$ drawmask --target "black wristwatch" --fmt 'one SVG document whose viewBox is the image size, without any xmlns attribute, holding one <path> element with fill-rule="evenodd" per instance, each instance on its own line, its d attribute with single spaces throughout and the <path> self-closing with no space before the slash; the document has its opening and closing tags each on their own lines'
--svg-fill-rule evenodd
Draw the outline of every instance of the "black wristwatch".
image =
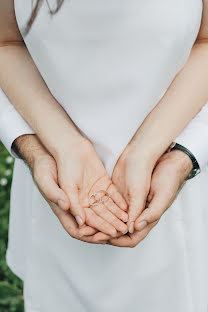
<svg viewBox="0 0 208 312">
<path fill-rule="evenodd" d="M 185 147 L 175 142 L 173 142 L 170 146 L 168 150 L 168 152 L 172 151 L 173 150 L 180 150 L 187 154 L 190 158 L 192 162 L 193 166 L 193 167 L 192 171 L 191 171 L 186 179 L 186 180 L 190 179 L 194 177 L 201 172 L 200 167 L 198 162 L 194 156 L 191 152 L 190 150 L 189 150 Z"/>
</svg>

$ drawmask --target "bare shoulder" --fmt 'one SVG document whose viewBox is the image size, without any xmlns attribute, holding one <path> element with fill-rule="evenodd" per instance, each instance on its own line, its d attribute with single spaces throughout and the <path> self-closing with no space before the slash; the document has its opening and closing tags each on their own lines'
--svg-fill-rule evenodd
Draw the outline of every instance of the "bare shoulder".
<svg viewBox="0 0 208 312">
<path fill-rule="evenodd" d="M 4 42 L 17 41 L 23 41 L 22 37 L 17 24 L 15 15 L 14 6 L 14 0 L 0 0 L 0 44 L 3 44 Z"/>
<path fill-rule="evenodd" d="M 202 0 L 203 2 L 203 6 L 202 19 L 200 29 L 198 34 L 197 41 L 208 41 L 208 0 Z"/>
</svg>

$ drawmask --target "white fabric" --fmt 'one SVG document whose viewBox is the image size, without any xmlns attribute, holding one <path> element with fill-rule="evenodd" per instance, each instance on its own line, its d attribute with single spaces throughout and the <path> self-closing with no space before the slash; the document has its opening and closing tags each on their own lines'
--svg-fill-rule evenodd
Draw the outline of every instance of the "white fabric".
<svg viewBox="0 0 208 312">
<path fill-rule="evenodd" d="M 193 153 L 197 160 L 202 171 L 208 164 L 208 146 L 207 142 L 208 134 L 207 127 L 208 129 L 208 102 L 202 111 L 196 115 L 196 116 L 189 125 L 188 124 L 185 128 L 178 136 L 175 140 L 178 143 L 186 147 Z M 0 121 L 0 138 L 3 143 L 7 149 L 12 155 L 13 157 L 18 158 L 13 149 L 12 148 L 12 144 L 17 137 L 24 134 L 31 134 L 35 133 L 34 131 L 22 117 L 18 113 L 14 107 L 10 102 L 8 98 L 1 88 L 0 90 L 0 108 L 1 112 Z"/>
<path fill-rule="evenodd" d="M 186 183 L 176 200 L 157 225 L 143 242 L 133 249 L 87 244 L 71 238 L 63 229 L 34 184 L 28 169 L 21 160 L 16 159 L 12 186 L 9 240 L 7 259 L 9 265 L 24 281 L 26 312 L 88 312 L 140 311 L 145 312 L 207 312 L 208 271 L 206 264 L 208 260 L 208 252 L 206 239 L 208 234 L 207 186 L 208 180 L 208 171 L 204 170 L 200 175 Z M 129 0 L 74 0 L 66 1 L 60 12 L 51 19 L 45 1 L 31 31 L 25 41 L 30 52 L 50 90 L 85 135 L 89 137 L 110 175 L 117 159 L 124 148 L 145 117 L 158 102 L 179 70 L 184 66 L 197 35 L 201 21 L 202 1 L 196 0 L 151 0 L 147 1 Z M 15 12 L 20 29 L 26 22 L 30 12 L 30 1 L 15 1 Z"/>
<path fill-rule="evenodd" d="M 13 157 L 18 158 L 18 157 L 12 148 L 12 144 L 15 139 L 20 136 L 26 134 L 34 134 L 35 132 L 21 116 L 17 111 L 10 101 L 6 94 L 4 93 L 2 89 L 0 89 L 0 113 L 1 111 L 0 120 L 0 139 L 4 145 L 11 154 Z"/>
<path fill-rule="evenodd" d="M 206 103 L 199 113 L 192 120 L 188 125 L 180 134 L 175 140 L 178 143 L 184 146 L 190 150 L 193 154 L 197 160 L 200 166 L 201 170 L 207 169 L 208 163 L 208 103 Z"/>
</svg>

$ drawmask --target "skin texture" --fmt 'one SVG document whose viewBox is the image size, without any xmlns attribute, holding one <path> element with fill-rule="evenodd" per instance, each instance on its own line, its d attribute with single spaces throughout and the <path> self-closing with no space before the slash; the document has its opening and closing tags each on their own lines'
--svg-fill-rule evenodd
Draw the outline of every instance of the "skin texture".
<svg viewBox="0 0 208 312">
<path fill-rule="evenodd" d="M 101 240 L 107 234 L 116 237 L 128 231 L 126 224 L 120 221 L 120 219 L 127 220 L 129 216 L 124 211 L 127 207 L 125 202 L 111 182 L 105 172 L 101 177 L 101 179 L 98 178 L 96 183 L 102 188 L 108 182 L 108 191 L 111 192 L 115 202 L 119 202 L 123 208 L 123 210 L 118 208 L 118 207 L 112 200 L 106 202 L 107 208 L 103 205 L 99 205 L 92 208 L 88 208 L 88 190 L 90 177 L 87 177 L 86 181 L 88 182 L 87 186 L 82 188 L 82 190 L 86 190 L 87 194 L 79 192 L 78 204 L 81 203 L 86 215 L 86 223 L 79 227 L 78 226 L 75 217 L 69 212 L 69 200 L 73 202 L 73 196 L 69 199 L 67 195 L 60 186 L 56 161 L 50 153 L 44 147 L 36 135 L 25 135 L 17 138 L 14 143 L 15 150 L 20 157 L 26 162 L 30 169 L 34 180 L 40 192 L 48 203 L 51 208 L 56 215 L 67 232 L 73 237 L 79 239 L 83 236 L 82 240 L 89 242 L 95 243 Z M 74 168 L 70 170 L 66 171 L 73 175 L 73 170 L 77 173 L 77 170 L 80 170 L 78 161 L 78 168 L 76 167 L 75 160 L 69 159 L 69 163 L 72 162 Z M 95 173 L 93 177 L 98 175 L 100 169 L 95 166 L 95 160 L 92 158 L 94 162 Z M 77 193 L 74 191 L 68 192 L 73 195 Z M 70 184 L 71 179 L 69 176 L 68 180 Z M 111 217 L 114 225 L 111 225 Z M 109 216 L 112 209 L 112 215 Z M 75 153 L 78 157 L 78 152 Z M 65 173 L 65 166 L 63 169 Z M 62 202 L 59 202 L 60 198 Z"/>
<path fill-rule="evenodd" d="M 141 212 L 135 223 L 135 229 L 134 233 L 123 236 L 119 238 L 111 239 L 110 243 L 116 246 L 123 247 L 134 247 L 146 237 L 150 231 L 159 221 L 165 211 L 170 207 L 184 183 L 185 180 L 190 172 L 193 168 L 192 162 L 188 156 L 183 152 L 175 150 L 161 156 L 154 169 L 150 182 L 150 190 L 148 195 L 143 197 L 143 194 L 147 193 L 144 185 L 140 193 L 142 197 L 141 201 L 145 201 L 144 206 L 146 207 Z M 137 191 L 135 191 L 135 196 L 137 195 Z M 129 175 L 131 176 L 131 172 Z"/>
<path fill-rule="evenodd" d="M 79 145 L 74 145 L 69 153 L 65 153 L 61 157 L 56 159 L 57 163 L 59 185 L 67 195 L 70 201 L 70 210 L 73 215 L 75 215 L 76 208 L 80 205 L 80 207 L 85 208 L 86 220 L 87 225 L 91 225 L 91 219 L 96 217 L 99 222 L 97 229 L 113 236 L 117 236 L 117 231 L 125 233 L 127 232 L 127 226 L 121 221 L 128 221 L 128 214 L 123 211 L 127 209 L 126 202 L 117 190 L 117 189 L 110 179 L 102 163 L 98 157 L 92 145 L 88 140 Z M 101 204 L 89 207 L 89 196 L 98 190 L 105 190 L 111 194 L 111 198 L 105 202 L 105 205 Z"/>
<path fill-rule="evenodd" d="M 83 137 L 73 122 L 50 92 L 46 84 L 42 78 L 26 47 L 23 42 L 16 23 L 12 1 L 4 1 L 0 3 L 0 13 L 1 21 L 5 22 L 0 25 L 0 66 L 4 66 L 4 73 L 0 79 L 0 84 L 3 89 L 22 115 L 27 116 L 27 120 L 33 128 L 49 153 L 55 158 L 58 169 L 58 181 L 68 198 L 67 202 L 62 200 L 61 207 L 65 210 L 69 209 L 72 214 L 80 226 L 84 223 L 91 223 L 91 219 L 96 217 L 99 222 L 99 229 L 104 229 L 105 224 L 105 233 L 116 237 L 119 230 L 123 233 L 127 232 L 127 227 L 123 220 L 127 221 L 128 215 L 124 212 L 127 206 L 121 194 L 119 194 L 109 177 L 102 163 L 96 154 L 92 146 L 91 142 Z M 110 200 L 104 205 L 99 205 L 90 210 L 86 210 L 88 203 L 88 197 L 95 191 L 101 189 L 109 191 L 114 201 Z M 11 78 L 16 80 L 10 85 Z M 10 68 L 9 59 L 13 63 Z M 50 119 L 45 119 L 45 116 L 50 116 Z M 60 126 L 54 128 L 54 123 Z M 18 77 L 14 78 L 16 72 Z M 3 60 L 6 56 L 7 60 Z"/>
<path fill-rule="evenodd" d="M 68 198 L 68 208 L 74 216 L 79 216 L 84 223 L 91 219 L 86 216 L 85 208 L 86 195 L 96 185 L 97 181 L 101 181 L 103 187 L 109 187 L 108 183 L 112 182 L 129 205 L 128 215 L 129 213 L 128 228 L 131 233 L 135 230 L 135 222 L 145 208 L 146 199 L 150 191 L 152 174 L 155 164 L 175 138 L 204 105 L 208 98 L 207 82 L 208 78 L 208 0 L 204 0 L 203 17 L 198 37 L 193 47 L 188 60 L 184 67 L 177 75 L 161 100 L 138 129 L 135 135 L 129 143 L 116 164 L 111 182 L 107 178 L 102 165 L 97 158 L 90 143 L 84 140 L 76 127 L 50 92 L 26 48 L 16 25 L 13 6 L 13 0 L 2 0 L 0 4 L 0 85 L 18 111 L 27 121 L 36 132 L 41 142 L 56 161 L 58 172 L 58 182 Z M 88 170 L 84 169 L 92 157 L 95 161 L 98 175 L 93 178 L 94 173 L 92 166 L 91 177 Z M 77 169 L 71 177 L 69 172 L 72 168 L 64 155 L 70 157 L 75 163 Z M 83 158 L 77 146 L 82 146 L 87 153 L 86 158 Z M 103 218 L 103 211 L 95 211 L 106 224 L 107 220 Z M 82 205 L 78 202 L 78 189 L 81 196 Z M 121 203 L 117 203 L 118 208 L 125 210 Z M 113 224 L 108 222 L 108 234 Z M 45 119 L 45 115 L 50 115 L 50 119 Z M 53 124 L 60 124 L 58 129 Z M 120 233 L 114 231 L 115 237 Z M 67 177 L 72 179 L 69 184 Z M 62 207 L 65 212 L 67 207 Z"/>
<path fill-rule="evenodd" d="M 16 139 L 14 144 L 19 154 L 25 161 L 28 165 L 32 173 L 35 182 L 40 192 L 60 221 L 61 224 L 71 237 L 88 243 L 105 244 L 107 243 L 119 247 L 135 247 L 140 241 L 144 239 L 149 232 L 159 221 L 162 215 L 170 206 L 174 200 L 189 173 L 193 167 L 191 160 L 185 153 L 176 150 L 169 153 L 165 153 L 158 161 L 154 169 L 151 181 L 150 192 L 147 198 L 148 204 L 138 219 L 135 223 L 136 230 L 134 234 L 123 235 L 122 233 L 118 233 L 118 238 L 113 238 L 109 235 L 95 229 L 98 227 L 97 220 L 92 218 L 92 226 L 83 225 L 80 229 L 77 224 L 74 218 L 69 211 L 65 211 L 57 205 L 57 201 L 60 197 L 67 201 L 67 197 L 58 184 L 58 175 L 56 163 L 54 159 L 43 146 L 36 135 L 25 135 Z M 140 228 L 141 220 L 147 221 L 147 225 L 142 231 Z"/>
</svg>

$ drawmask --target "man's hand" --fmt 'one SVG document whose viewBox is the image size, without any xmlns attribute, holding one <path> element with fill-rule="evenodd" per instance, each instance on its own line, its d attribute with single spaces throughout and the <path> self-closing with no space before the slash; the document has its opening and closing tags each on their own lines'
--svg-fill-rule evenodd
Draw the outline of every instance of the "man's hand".
<svg viewBox="0 0 208 312">
<path fill-rule="evenodd" d="M 132 234 L 125 235 L 119 238 L 114 238 L 109 240 L 110 244 L 121 247 L 134 247 L 146 237 L 150 231 L 159 221 L 164 212 L 170 207 L 176 197 L 188 175 L 192 171 L 193 167 L 192 163 L 188 155 L 181 151 L 174 150 L 169 153 L 165 153 L 158 161 L 153 173 L 151 181 L 150 190 L 149 194 L 147 198 L 146 208 L 135 222 L 135 227 L 136 231 Z"/>
</svg>

